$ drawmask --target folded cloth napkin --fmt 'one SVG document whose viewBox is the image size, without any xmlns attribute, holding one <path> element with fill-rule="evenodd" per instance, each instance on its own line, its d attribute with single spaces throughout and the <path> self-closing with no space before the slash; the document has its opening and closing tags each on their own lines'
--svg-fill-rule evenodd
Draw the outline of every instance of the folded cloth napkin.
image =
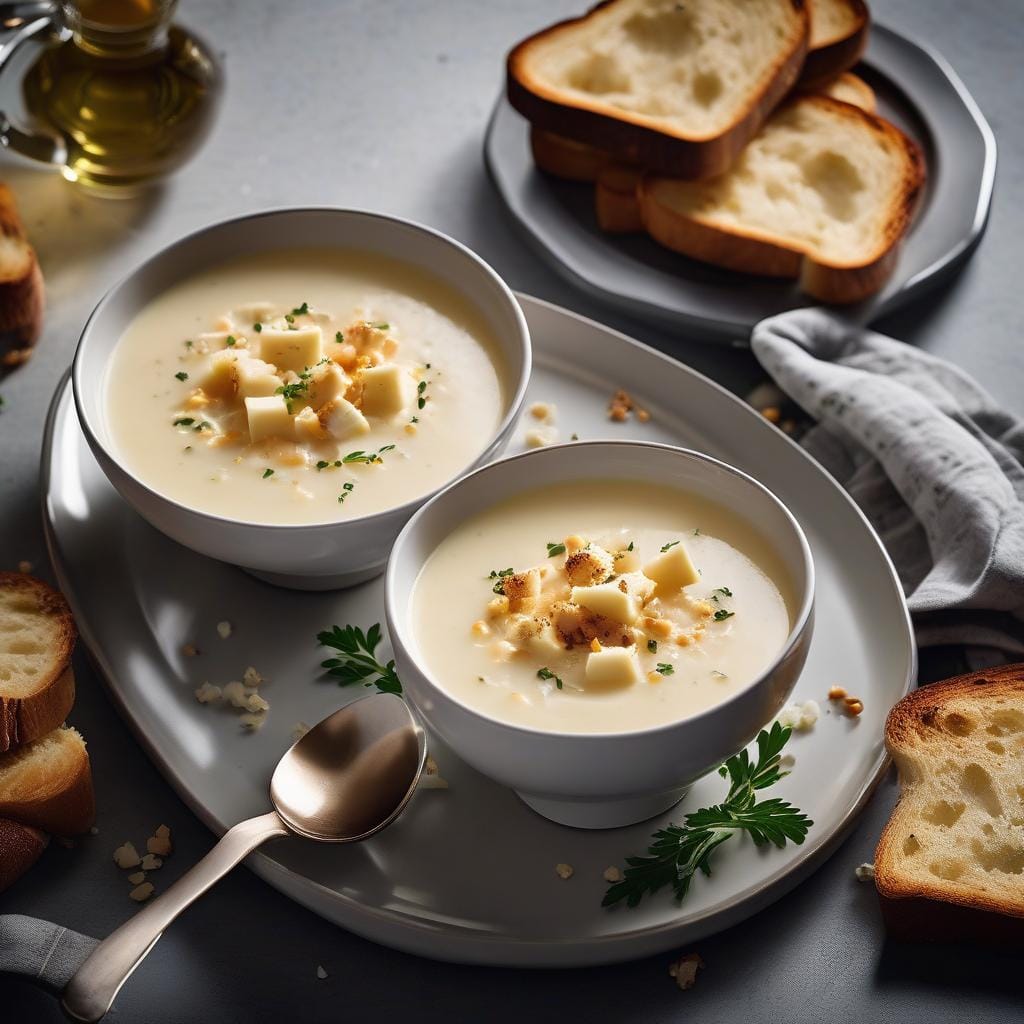
<svg viewBox="0 0 1024 1024">
<path fill-rule="evenodd" d="M 848 323 L 819 309 L 804 309 L 776 316 L 757 324 L 752 335 L 753 352 L 781 389 L 818 422 L 800 442 L 853 496 L 879 534 L 901 578 L 915 623 L 919 645 L 964 644 L 973 668 L 1024 656 L 1024 422 L 1007 412 L 965 372 L 912 346 Z"/>
<path fill-rule="evenodd" d="M 98 944 L 97 940 L 53 923 L 21 915 L 0 915 L 0 972 L 20 974 L 30 978 L 56 994 L 60 994 L 72 977 Z"/>
</svg>

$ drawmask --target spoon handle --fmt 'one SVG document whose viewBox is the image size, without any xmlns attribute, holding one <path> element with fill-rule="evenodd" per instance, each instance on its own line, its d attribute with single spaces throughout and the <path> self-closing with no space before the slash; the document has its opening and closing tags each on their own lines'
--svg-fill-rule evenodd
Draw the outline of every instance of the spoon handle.
<svg viewBox="0 0 1024 1024">
<path fill-rule="evenodd" d="M 85 1022 L 99 1021 L 109 1009 L 120 988 L 153 947 L 166 927 L 184 910 L 256 847 L 269 838 L 287 834 L 287 829 L 275 811 L 239 823 L 226 832 L 209 853 L 160 896 L 149 903 L 132 918 L 99 944 L 69 982 L 63 993 L 62 1006 L 73 1020 Z"/>
</svg>

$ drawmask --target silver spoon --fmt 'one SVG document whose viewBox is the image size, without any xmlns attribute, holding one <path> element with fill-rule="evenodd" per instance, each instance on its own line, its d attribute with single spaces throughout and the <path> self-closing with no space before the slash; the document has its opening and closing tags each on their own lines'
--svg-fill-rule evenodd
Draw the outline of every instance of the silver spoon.
<svg viewBox="0 0 1024 1024">
<path fill-rule="evenodd" d="M 61 1004 L 73 1020 L 96 1022 L 107 1012 L 123 984 L 176 917 L 255 848 L 268 839 L 293 833 L 318 841 L 344 843 L 360 841 L 380 831 L 395 820 L 407 804 L 418 782 L 426 754 L 424 735 L 405 702 L 397 696 L 380 693 L 356 701 L 317 724 L 284 754 L 271 777 L 270 795 L 274 810 L 233 826 L 198 864 L 96 947 L 65 988 Z"/>
</svg>

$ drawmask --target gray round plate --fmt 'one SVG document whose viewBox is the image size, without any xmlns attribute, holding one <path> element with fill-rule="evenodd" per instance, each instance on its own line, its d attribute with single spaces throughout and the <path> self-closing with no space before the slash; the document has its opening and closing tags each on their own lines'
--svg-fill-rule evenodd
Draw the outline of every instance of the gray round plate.
<svg viewBox="0 0 1024 1024">
<path fill-rule="evenodd" d="M 515 220 L 557 270 L 588 293 L 628 312 L 725 340 L 745 342 L 753 325 L 763 318 L 812 302 L 793 283 L 721 270 L 669 251 L 644 236 L 609 236 L 599 231 L 593 214 L 591 186 L 555 180 L 535 170 L 530 153 L 527 122 L 502 98 L 494 110 L 485 140 L 485 160 L 493 182 Z M 886 28 L 875 25 L 864 61 L 856 70 L 877 92 L 880 112 L 903 129 L 923 147 L 929 178 L 913 228 L 904 244 L 895 273 L 879 295 L 847 311 L 857 322 L 870 323 L 940 283 L 972 250 L 984 228 L 990 204 L 996 164 L 996 145 L 991 129 L 969 92 L 941 55 Z"/>
</svg>

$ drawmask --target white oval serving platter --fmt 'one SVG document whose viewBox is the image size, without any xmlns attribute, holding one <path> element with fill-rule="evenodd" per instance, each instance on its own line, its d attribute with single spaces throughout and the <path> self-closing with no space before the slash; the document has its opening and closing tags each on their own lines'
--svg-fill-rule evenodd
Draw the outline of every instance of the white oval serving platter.
<svg viewBox="0 0 1024 1024">
<path fill-rule="evenodd" d="M 746 342 L 753 324 L 768 316 L 813 302 L 792 282 L 726 271 L 671 252 L 644 235 L 610 236 L 599 230 L 594 216 L 592 186 L 554 180 L 535 169 L 530 152 L 527 123 L 502 97 L 494 109 L 484 145 L 485 162 L 495 187 L 514 220 L 547 261 L 574 284 L 599 299 L 629 313 L 726 342 Z M 939 53 L 884 26 L 873 25 L 864 61 L 854 70 L 875 89 L 880 113 L 898 125 L 923 148 L 928 177 L 919 207 L 892 278 L 876 296 L 844 311 L 859 322 L 870 323 L 942 283 L 971 252 L 985 226 L 992 195 L 996 162 L 996 140 L 980 108 L 946 60 Z"/>
<path fill-rule="evenodd" d="M 795 444 L 732 394 L 662 354 L 591 321 L 526 296 L 521 298 L 536 348 L 530 399 L 556 403 L 559 438 L 635 437 L 684 445 L 707 452 L 755 475 L 787 503 L 808 534 L 818 573 L 816 633 L 795 697 L 822 703 L 831 684 L 842 684 L 865 701 L 860 720 L 826 712 L 813 730 L 790 741 L 796 766 L 776 789 L 816 821 L 804 846 L 762 850 L 739 838 L 716 851 L 712 878 L 697 877 L 682 907 L 663 892 L 632 909 L 602 910 L 603 869 L 645 849 L 650 833 L 690 809 L 719 800 L 725 791 L 717 774 L 698 782 L 683 804 L 659 819 L 622 829 L 592 833 L 558 826 L 534 814 L 511 793 L 471 770 L 438 744 L 430 746 L 450 789 L 420 791 L 394 827 L 362 845 L 336 848 L 290 838 L 277 841 L 248 861 L 273 886 L 342 927 L 403 950 L 438 959 L 515 966 L 573 966 L 624 960 L 660 952 L 736 923 L 784 894 L 822 862 L 852 823 L 884 771 L 883 724 L 887 710 L 910 688 L 916 672 L 915 646 L 901 588 L 879 540 L 845 492 Z M 157 765 L 191 808 L 215 832 L 268 808 L 267 781 L 297 722 L 313 723 L 365 690 L 342 689 L 320 675 L 316 632 L 334 623 L 367 626 L 383 619 L 381 579 L 338 594 L 283 591 L 174 544 L 132 512 L 107 481 L 87 449 L 65 380 L 55 394 L 43 443 L 43 516 L 54 566 L 84 639 L 116 703 Z M 236 680 L 250 664 L 269 679 L 261 689 L 272 705 L 262 729 L 246 734 L 231 710 L 197 703 L 192 692 L 200 683 Z M 608 397 L 621 386 L 653 412 L 650 423 L 612 424 L 605 415 Z M 558 862 L 573 864 L 574 876 L 565 882 L 554 873 Z M 511 447 L 516 451 L 533 422 L 527 415 Z M 215 625 L 225 619 L 234 625 L 230 638 L 220 639 Z M 193 658 L 181 651 L 188 642 L 200 648 Z"/>
</svg>

